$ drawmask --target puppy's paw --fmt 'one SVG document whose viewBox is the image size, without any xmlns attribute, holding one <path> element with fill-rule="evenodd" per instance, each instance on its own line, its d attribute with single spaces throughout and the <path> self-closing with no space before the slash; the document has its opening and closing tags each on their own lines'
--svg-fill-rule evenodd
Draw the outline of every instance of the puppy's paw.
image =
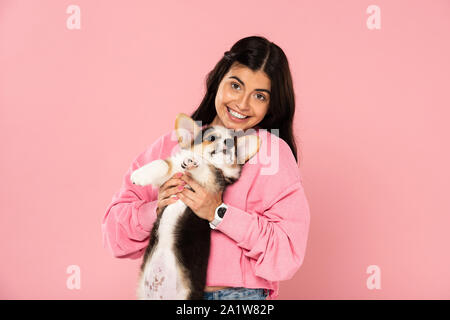
<svg viewBox="0 0 450 320">
<path fill-rule="evenodd" d="M 132 183 L 141 186 L 145 186 L 151 184 L 151 181 L 148 176 L 144 167 L 143 167 L 136 170 L 131 174 L 130 179 Z"/>
<path fill-rule="evenodd" d="M 188 170 L 196 168 L 199 166 L 199 161 L 196 159 L 189 157 L 187 158 L 185 158 L 182 163 L 181 166 L 184 170 Z"/>
<path fill-rule="evenodd" d="M 160 180 L 165 176 L 167 172 L 168 166 L 166 162 L 162 160 L 156 160 L 132 172 L 130 179 L 132 183 L 141 186 L 146 186 L 151 184 L 158 185 L 162 182 Z"/>
</svg>

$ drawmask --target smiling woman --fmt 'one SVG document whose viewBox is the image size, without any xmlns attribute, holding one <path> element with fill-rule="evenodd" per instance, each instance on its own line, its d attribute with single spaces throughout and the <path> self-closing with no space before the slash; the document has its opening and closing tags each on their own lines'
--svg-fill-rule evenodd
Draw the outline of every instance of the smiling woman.
<svg viewBox="0 0 450 320">
<path fill-rule="evenodd" d="M 293 131 L 295 104 L 291 75 L 287 59 L 280 47 L 262 37 L 253 36 L 239 40 L 220 60 L 208 75 L 206 83 L 206 93 L 200 105 L 191 115 L 192 119 L 210 127 L 220 125 L 229 129 L 242 130 L 253 129 L 261 140 L 261 150 L 270 150 L 269 163 L 244 163 L 240 178 L 222 193 L 207 192 L 203 186 L 193 181 L 186 175 L 171 178 L 167 185 L 156 190 L 148 186 L 144 188 L 129 183 L 131 172 L 154 160 L 167 158 L 177 142 L 172 140 L 172 132 L 167 133 L 136 157 L 124 179 L 124 184 L 108 208 L 103 222 L 104 240 L 116 257 L 141 257 L 147 246 L 152 226 L 163 209 L 181 199 L 198 217 L 209 220 L 211 229 L 211 245 L 204 299 L 248 299 L 261 300 L 278 296 L 279 281 L 290 279 L 302 264 L 305 253 L 309 227 L 309 207 L 302 185 L 297 162 L 297 152 Z M 235 140 L 213 135 L 205 128 L 202 138 L 212 142 L 218 139 L 228 147 L 234 146 Z M 276 169 L 268 175 L 263 171 L 266 165 Z M 185 185 L 195 186 L 195 193 L 186 189 Z M 272 129 L 278 130 L 279 135 L 272 134 Z"/>
</svg>

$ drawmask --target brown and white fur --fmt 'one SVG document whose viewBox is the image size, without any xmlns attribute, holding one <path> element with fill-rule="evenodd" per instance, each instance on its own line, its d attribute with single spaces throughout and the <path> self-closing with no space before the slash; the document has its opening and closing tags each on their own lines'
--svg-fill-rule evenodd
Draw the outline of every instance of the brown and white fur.
<svg viewBox="0 0 450 320">
<path fill-rule="evenodd" d="M 140 272 L 137 293 L 138 299 L 174 299 L 178 300 L 191 299 L 202 299 L 206 281 L 206 275 L 210 246 L 210 229 L 208 221 L 200 218 L 187 206 L 180 199 L 174 203 L 163 208 L 161 213 L 157 218 L 152 229 L 148 246 L 145 252 Z M 151 185 L 159 187 L 177 172 L 182 172 L 189 170 L 193 179 L 211 192 L 220 192 L 239 178 L 243 164 L 259 151 L 260 142 L 257 135 L 239 135 L 233 131 L 218 125 L 201 128 L 188 115 L 178 114 L 175 124 L 175 129 L 181 150 L 176 154 L 166 159 L 154 161 L 141 167 L 133 172 L 130 179 L 134 184 L 142 186 Z"/>
</svg>

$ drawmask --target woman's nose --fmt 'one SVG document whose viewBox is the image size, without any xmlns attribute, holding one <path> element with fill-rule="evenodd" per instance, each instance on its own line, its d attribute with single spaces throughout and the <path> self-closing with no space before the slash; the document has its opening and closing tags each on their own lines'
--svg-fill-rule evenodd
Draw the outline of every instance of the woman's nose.
<svg viewBox="0 0 450 320">
<path fill-rule="evenodd" d="M 237 105 L 236 107 L 238 110 L 239 111 L 245 112 L 249 110 L 250 109 L 249 100 L 251 96 L 251 94 L 246 94 L 248 95 L 242 95 L 238 101 L 237 100 Z"/>
</svg>

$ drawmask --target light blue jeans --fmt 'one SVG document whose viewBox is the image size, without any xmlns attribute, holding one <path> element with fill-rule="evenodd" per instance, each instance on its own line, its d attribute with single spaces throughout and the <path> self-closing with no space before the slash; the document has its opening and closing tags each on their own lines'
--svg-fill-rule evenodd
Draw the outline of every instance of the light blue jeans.
<svg viewBox="0 0 450 320">
<path fill-rule="evenodd" d="M 204 292 L 204 299 L 207 300 L 265 300 L 268 295 L 268 290 L 264 289 L 253 289 L 238 287 L 236 288 L 229 288 L 221 290 L 210 292 Z"/>
</svg>

